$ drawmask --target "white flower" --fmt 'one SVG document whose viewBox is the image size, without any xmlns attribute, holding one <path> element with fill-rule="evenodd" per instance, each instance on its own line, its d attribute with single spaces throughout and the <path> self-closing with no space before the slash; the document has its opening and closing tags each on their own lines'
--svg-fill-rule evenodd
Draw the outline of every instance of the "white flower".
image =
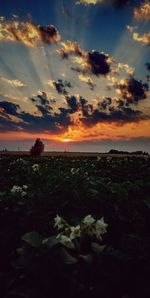
<svg viewBox="0 0 150 298">
<path fill-rule="evenodd" d="M 11 190 L 11 192 L 13 195 L 18 194 L 19 194 L 23 197 L 27 195 L 27 192 L 23 190 L 29 188 L 25 185 L 21 186 L 23 187 L 15 185 L 14 185 Z"/>
<path fill-rule="evenodd" d="M 29 187 L 27 185 L 23 185 L 22 187 L 23 189 L 27 189 Z"/>
<path fill-rule="evenodd" d="M 71 170 L 70 170 L 73 175 L 75 171 L 75 168 L 71 168 Z"/>
<path fill-rule="evenodd" d="M 75 248 L 74 244 L 71 239 L 67 236 L 62 234 L 58 234 L 58 236 L 56 237 L 59 241 L 61 243 L 65 246 L 69 248 Z"/>
<path fill-rule="evenodd" d="M 14 185 L 11 190 L 11 193 L 15 194 L 16 193 L 21 193 L 22 192 L 22 188 L 20 186 Z"/>
<path fill-rule="evenodd" d="M 67 223 L 66 222 L 66 221 L 57 214 L 57 215 L 54 219 L 55 225 L 54 223 L 54 227 L 57 227 L 58 231 L 59 230 L 65 227 Z"/>
<path fill-rule="evenodd" d="M 16 163 L 24 164 L 24 166 L 27 162 L 27 161 L 21 158 L 18 158 L 16 161 Z M 15 162 L 15 161 L 14 160 L 14 162 Z"/>
<path fill-rule="evenodd" d="M 106 233 L 108 225 L 108 223 L 107 225 L 104 221 L 104 218 L 102 217 L 101 219 L 96 221 L 95 226 L 95 230 L 94 234 L 96 235 L 97 239 L 99 239 L 99 240 L 103 238 L 101 236 L 105 233 Z"/>
<path fill-rule="evenodd" d="M 71 228 L 70 239 L 72 239 L 72 240 L 81 236 L 81 230 L 80 225 L 74 226 L 76 227 L 72 226 Z"/>
<path fill-rule="evenodd" d="M 39 164 L 35 164 L 33 165 L 32 166 L 33 172 L 35 172 L 35 173 L 39 171 Z"/>
<path fill-rule="evenodd" d="M 91 215 L 87 215 L 83 220 L 83 222 L 84 224 L 89 226 L 90 225 L 94 223 L 95 221 L 95 220 Z"/>
<path fill-rule="evenodd" d="M 76 175 L 74 174 L 79 174 L 80 169 L 78 168 L 71 168 L 70 172 L 71 170 L 71 174 Z"/>
</svg>

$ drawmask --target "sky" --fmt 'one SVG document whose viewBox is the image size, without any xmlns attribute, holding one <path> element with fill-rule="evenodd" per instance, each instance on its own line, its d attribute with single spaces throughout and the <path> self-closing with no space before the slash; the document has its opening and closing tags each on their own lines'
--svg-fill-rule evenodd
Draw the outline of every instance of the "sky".
<svg viewBox="0 0 150 298">
<path fill-rule="evenodd" d="M 138 150 L 150 151 L 150 25 L 150 2 L 146 0 L 41 0 L 7 0 L 1 2 L 0 7 L 0 150 L 6 149 L 11 150 L 29 150 L 33 144 L 36 138 L 41 138 L 45 145 L 45 150 L 65 151 L 79 151 L 106 152 L 113 149 L 133 151 Z"/>
</svg>

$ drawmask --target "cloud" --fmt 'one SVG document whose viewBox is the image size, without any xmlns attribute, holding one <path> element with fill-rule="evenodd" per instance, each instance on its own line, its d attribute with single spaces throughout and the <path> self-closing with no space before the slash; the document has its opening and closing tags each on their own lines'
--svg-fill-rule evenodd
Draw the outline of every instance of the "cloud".
<svg viewBox="0 0 150 298">
<path fill-rule="evenodd" d="M 134 68 L 130 66 L 127 64 L 120 63 L 116 63 L 113 68 L 112 67 L 111 73 L 115 75 L 120 75 L 118 74 L 122 71 L 126 71 L 124 72 L 129 76 L 133 76 L 134 74 Z"/>
<path fill-rule="evenodd" d="M 144 20 L 149 21 L 150 19 L 150 2 L 146 0 L 146 1 L 139 6 L 134 8 L 134 18 L 137 20 Z"/>
<path fill-rule="evenodd" d="M 124 107 L 119 109 L 113 109 L 115 108 L 110 109 L 109 113 L 104 112 L 99 109 L 95 109 L 92 115 L 88 117 L 82 119 L 82 121 L 86 126 L 91 125 L 95 125 L 98 123 L 115 123 L 119 125 L 122 125 L 126 123 L 135 122 L 141 121 L 142 119 L 146 119 L 148 118 L 144 116 L 141 111 L 135 110 L 128 108 Z"/>
<path fill-rule="evenodd" d="M 133 41 L 134 40 L 138 42 L 143 44 L 144 45 L 150 45 L 150 32 L 141 34 L 137 32 L 134 31 L 139 27 L 135 26 L 132 26 L 128 25 L 126 26 L 127 30 L 132 34 Z"/>
<path fill-rule="evenodd" d="M 146 91 L 147 92 L 149 90 L 148 85 L 147 83 L 144 83 L 135 79 L 132 76 L 132 78 L 121 80 L 119 83 L 116 79 L 113 83 L 117 93 L 122 99 L 127 100 L 126 104 L 133 103 L 131 104 L 136 103 L 141 100 L 146 99 L 147 95 Z"/>
<path fill-rule="evenodd" d="M 15 79 L 16 80 L 11 80 L 6 78 L 2 76 L 0 76 L 0 79 L 5 82 L 12 86 L 13 87 L 20 88 L 21 87 L 25 87 L 26 86 L 22 81 Z"/>
<path fill-rule="evenodd" d="M 38 45 L 40 43 L 50 44 L 59 42 L 60 38 L 60 35 L 56 28 L 52 25 L 43 26 L 39 25 L 29 22 L 22 22 L 17 19 L 17 20 L 10 21 L 6 21 L 3 17 L 0 21 L 0 41 L 7 41 L 11 42 L 16 41 L 30 47 L 34 47 Z"/>
<path fill-rule="evenodd" d="M 5 112 L 6 114 L 15 115 L 15 117 L 18 113 L 18 109 L 21 107 L 17 104 L 11 103 L 6 101 L 2 101 L 1 103 L 0 101 L 0 108 L 4 109 L 3 110 L 3 112 Z"/>
<path fill-rule="evenodd" d="M 0 131 L 2 131 L 4 132 L 8 130 L 16 131 L 17 129 L 17 125 L 23 123 L 23 121 L 19 116 L 18 117 L 19 113 L 20 106 L 12 103 L 6 102 L 8 101 L 2 101 L 4 102 L 0 102 Z"/>
<path fill-rule="evenodd" d="M 126 26 L 127 30 L 131 33 L 134 32 L 137 28 L 137 26 L 126 25 L 128 26 Z"/>
<path fill-rule="evenodd" d="M 50 103 L 49 102 L 47 98 L 47 94 L 45 92 L 41 92 L 43 93 L 37 95 L 37 97 L 40 101 L 41 105 L 45 105 Z"/>
<path fill-rule="evenodd" d="M 135 1 L 133 0 L 108 0 L 109 3 L 113 3 L 111 4 L 116 8 L 122 8 L 126 6 L 132 6 L 133 5 Z"/>
<path fill-rule="evenodd" d="M 102 3 L 105 1 L 103 0 L 80 0 L 75 3 L 77 4 L 82 4 L 89 5 L 93 5 L 97 4 Z"/>
<path fill-rule="evenodd" d="M 148 61 L 145 65 L 148 71 L 150 71 L 150 63 Z"/>
<path fill-rule="evenodd" d="M 79 109 L 79 103 L 76 97 L 74 96 L 66 96 L 66 101 L 70 109 L 70 113 L 74 113 L 78 111 Z"/>
<path fill-rule="evenodd" d="M 71 118 L 73 123 L 73 125 L 75 125 L 79 127 L 83 125 L 86 128 L 92 127 L 100 123 L 116 123 L 116 125 L 123 125 L 127 123 L 138 122 L 142 120 L 150 119 L 149 118 L 149 116 L 145 115 L 140 111 L 138 110 L 134 110 L 134 109 L 130 107 L 126 107 L 124 101 L 122 105 L 121 105 L 119 101 L 116 101 L 116 105 L 113 104 L 113 103 L 115 99 L 108 98 L 104 98 L 103 100 L 99 102 L 98 101 L 96 105 L 89 104 L 88 101 L 81 97 L 76 98 L 78 97 L 71 96 L 73 97 L 68 97 L 67 100 L 68 105 L 71 109 L 70 113 L 73 114 Z"/>
<path fill-rule="evenodd" d="M 31 101 L 35 106 L 40 113 L 39 117 L 40 115 L 42 116 L 46 115 L 51 114 L 51 113 L 53 109 L 50 104 L 50 102 L 47 97 L 47 94 L 44 92 L 40 92 L 42 93 L 37 95 L 37 96 L 29 98 Z"/>
<path fill-rule="evenodd" d="M 94 84 L 93 80 L 88 76 L 86 76 L 82 74 L 81 73 L 78 77 L 80 81 L 82 81 L 88 84 L 91 90 L 94 90 L 95 86 L 96 88 L 96 84 Z"/>
<path fill-rule="evenodd" d="M 80 67 L 81 68 L 73 67 L 71 69 L 81 73 L 84 75 L 90 73 L 98 76 L 99 75 L 105 75 L 109 73 L 111 71 L 110 66 L 112 62 L 112 58 L 107 54 L 93 50 L 89 52 L 82 50 L 79 44 L 74 42 L 68 41 L 61 43 L 62 47 L 57 51 L 62 58 L 66 58 L 67 60 L 70 56 L 74 56 L 73 62 L 80 65 Z"/>
<path fill-rule="evenodd" d="M 93 127 L 98 124 L 111 123 L 115 123 L 115 125 L 123 125 L 127 123 L 135 123 L 140 121 L 149 119 L 149 116 L 140 111 L 130 107 L 130 105 L 136 102 L 145 97 L 144 86 L 141 82 L 134 80 L 126 81 L 121 90 L 121 96 L 123 97 L 117 98 L 105 97 L 99 100 L 95 103 L 89 103 L 86 99 L 79 95 L 65 96 L 66 105 L 63 107 L 58 107 L 57 112 L 51 105 L 46 93 L 44 92 L 36 96 L 29 99 L 34 105 L 38 113 L 33 114 L 22 111 L 20 106 L 6 101 L 0 101 L 0 132 L 14 131 L 21 132 L 50 134 L 57 138 L 57 135 L 65 133 L 70 127 L 78 127 L 78 132 L 82 126 L 85 130 L 90 128 L 88 127 Z M 126 98 L 129 92 L 132 97 L 128 99 L 128 105 Z"/>
<path fill-rule="evenodd" d="M 145 115 L 140 111 L 139 110 L 135 110 L 129 106 L 133 102 L 129 102 L 127 107 L 125 100 L 121 99 L 106 97 L 99 101 L 94 105 L 93 104 L 89 104 L 87 100 L 80 96 L 67 96 L 66 99 L 69 109 L 66 109 L 67 112 L 70 113 L 73 124 L 74 125 L 85 125 L 86 127 L 93 126 L 99 123 L 115 123 L 119 125 L 123 125 L 126 123 L 137 122 L 143 120 L 149 119 L 149 116 Z"/>
<path fill-rule="evenodd" d="M 104 98 L 99 104 L 98 102 L 98 105 L 101 109 L 106 110 L 112 103 L 112 99 L 109 97 Z"/>
<path fill-rule="evenodd" d="M 150 45 L 150 32 L 142 34 L 140 34 L 136 32 L 134 32 L 133 35 L 133 39 L 136 41 L 141 43 L 145 45 Z"/>
<path fill-rule="evenodd" d="M 109 55 L 108 55 L 104 53 L 100 53 L 96 51 L 92 50 L 94 51 L 89 52 L 88 55 L 87 60 L 87 64 L 91 70 L 92 73 L 96 75 L 105 75 L 109 73 L 110 71 L 110 59 Z"/>
<path fill-rule="evenodd" d="M 61 57 L 65 59 L 66 58 L 67 58 L 71 55 L 80 56 L 84 56 L 84 51 L 81 49 L 79 44 L 78 43 L 67 40 L 68 41 L 62 42 L 61 43 L 61 48 L 58 50 L 57 51 L 60 55 Z"/>
<path fill-rule="evenodd" d="M 38 104 L 38 96 L 37 96 L 34 101 L 36 106 L 40 113 L 40 115 L 35 115 L 21 111 L 20 105 L 16 105 L 9 102 L 3 101 L 0 102 L 0 130 L 1 132 L 10 131 L 19 131 L 34 132 L 49 133 L 54 134 L 60 132 L 62 132 L 72 123 L 67 111 L 62 109 L 60 109 L 58 113 L 54 112 L 52 107 L 48 104 Z M 20 119 L 19 123 L 15 121 L 12 117 L 13 115 L 19 119 Z"/>
<path fill-rule="evenodd" d="M 66 88 L 71 88 L 72 86 L 70 82 L 68 81 L 63 81 L 62 79 L 58 79 L 57 81 L 52 80 L 48 80 L 47 84 L 51 87 L 56 89 L 56 90 L 58 93 L 59 94 L 67 95 L 68 94 L 68 90 L 67 92 Z"/>
<path fill-rule="evenodd" d="M 116 8 L 121 8 L 127 5 L 131 5 L 135 2 L 132 0 L 79 0 L 75 2 L 77 3 L 76 4 L 90 5 L 103 4 L 110 4 L 114 6 Z"/>
</svg>

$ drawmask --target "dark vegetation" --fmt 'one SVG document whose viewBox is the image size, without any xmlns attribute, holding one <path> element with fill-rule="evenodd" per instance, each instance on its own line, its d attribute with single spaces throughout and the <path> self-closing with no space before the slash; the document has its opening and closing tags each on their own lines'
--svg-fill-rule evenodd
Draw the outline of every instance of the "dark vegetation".
<svg viewBox="0 0 150 298">
<path fill-rule="evenodd" d="M 11 298 L 23 297 L 28 298 L 37 298 L 62 297 L 73 298 L 80 297 L 101 298 L 150 298 L 150 285 L 149 281 L 150 271 L 150 162 L 149 156 L 133 157 L 82 157 L 78 158 L 64 157 L 27 157 L 21 158 L 9 156 L 5 157 L 0 158 L 0 283 L 0 298 Z M 81 239 L 81 245 L 78 251 L 64 246 L 57 243 L 55 236 L 57 232 L 54 226 L 54 217 L 58 214 L 63 217 L 73 225 L 78 224 L 83 217 L 90 214 L 99 220 L 102 216 L 108 225 L 107 232 L 100 243 L 92 239 Z M 47 242 L 42 239 L 48 238 Z M 101 245 L 105 245 L 102 250 Z"/>
<path fill-rule="evenodd" d="M 132 155 L 148 155 L 148 153 L 144 151 L 141 150 L 129 152 L 128 151 L 124 151 L 112 149 L 107 153 L 110 154 L 117 154 Z"/>
<path fill-rule="evenodd" d="M 30 154 L 33 156 L 40 156 L 44 150 L 44 145 L 42 141 L 38 138 L 37 138 L 35 142 L 30 151 Z"/>
</svg>

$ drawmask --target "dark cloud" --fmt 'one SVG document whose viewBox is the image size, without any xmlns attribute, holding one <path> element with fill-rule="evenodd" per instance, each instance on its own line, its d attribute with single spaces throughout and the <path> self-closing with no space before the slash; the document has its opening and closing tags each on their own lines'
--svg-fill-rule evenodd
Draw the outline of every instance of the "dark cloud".
<svg viewBox="0 0 150 298">
<path fill-rule="evenodd" d="M 51 106 L 47 105 L 44 106 L 40 105 L 36 105 L 37 109 L 40 111 L 43 116 L 48 115 L 50 114 L 53 109 Z"/>
<path fill-rule="evenodd" d="M 41 92 L 43 93 L 39 94 L 35 97 L 29 98 L 31 101 L 37 108 L 42 114 L 47 114 L 53 109 L 50 104 L 51 102 L 52 104 L 52 100 L 47 98 L 47 94 L 45 92 Z"/>
<path fill-rule="evenodd" d="M 62 58 L 64 59 L 64 58 L 68 59 L 72 55 L 76 57 L 75 62 L 79 64 L 80 66 L 81 67 L 76 67 L 72 66 L 71 68 L 72 70 L 82 74 L 91 73 L 95 75 L 105 75 L 109 73 L 111 71 L 110 66 L 112 62 L 112 58 L 108 55 L 102 52 L 100 52 L 93 50 L 89 52 L 87 52 L 81 49 L 80 45 L 78 43 L 67 40 L 66 42 L 61 42 L 62 47 L 57 51 Z"/>
<path fill-rule="evenodd" d="M 87 0 L 80 0 L 76 1 L 77 4 L 92 5 L 97 5 L 95 4 L 104 5 L 111 5 L 115 8 L 124 8 L 126 6 L 130 6 L 135 5 L 133 4 L 137 1 L 131 0 L 97 0 L 93 1 Z"/>
<path fill-rule="evenodd" d="M 0 102 L 0 108 L 4 110 L 3 111 L 7 114 L 14 115 L 15 117 L 18 113 L 18 109 L 21 107 L 19 105 L 9 102 L 5 101 L 1 101 L 3 102 Z"/>
<path fill-rule="evenodd" d="M 135 1 L 133 0 L 113 0 L 109 1 L 112 2 L 112 3 L 115 8 L 122 8 L 129 5 L 131 6 L 134 5 Z"/>
<path fill-rule="evenodd" d="M 20 112 L 16 110 L 12 109 L 12 104 L 8 102 L 0 102 L 0 108 L 4 109 L 4 105 L 6 108 L 5 113 L 0 113 L 0 130 L 1 132 L 8 131 L 18 131 L 22 130 L 30 132 L 40 132 L 42 133 L 47 132 L 52 133 L 63 132 L 65 128 L 67 128 L 71 123 L 71 122 L 68 111 L 61 109 L 59 113 L 54 113 L 52 108 L 50 106 L 46 108 L 46 106 L 39 105 L 35 105 L 41 113 L 43 115 L 39 116 L 30 114 L 22 111 Z M 11 115 L 14 115 L 15 112 L 15 116 L 20 120 L 19 124 L 17 120 L 17 122 L 13 119 L 11 119 Z M 17 109 L 20 108 L 17 104 Z"/>
<path fill-rule="evenodd" d="M 41 95 L 37 95 L 37 97 L 40 101 L 41 105 L 44 105 L 49 104 L 49 100 L 47 98 L 47 94 L 44 92 L 43 91 Z"/>
<path fill-rule="evenodd" d="M 75 96 L 66 96 L 66 101 L 68 105 L 69 109 L 68 111 L 71 115 L 72 114 L 76 112 L 79 112 L 79 117 L 83 115 L 83 116 L 88 117 L 88 116 L 93 110 L 93 105 L 88 103 L 87 99 L 86 101 L 82 96 L 79 96 L 78 98 Z"/>
<path fill-rule="evenodd" d="M 17 41 L 30 47 L 34 47 L 38 45 L 41 42 L 48 44 L 57 43 L 60 39 L 61 38 L 59 33 L 56 28 L 52 25 L 43 26 L 30 22 L 23 22 L 18 19 L 14 21 L 7 21 L 2 17 L 0 21 L 0 41 L 8 41 L 10 42 Z"/>
<path fill-rule="evenodd" d="M 99 122 L 114 122 L 123 125 L 124 123 L 133 122 L 137 122 L 141 120 L 148 119 L 149 117 L 143 114 L 141 111 L 135 110 L 129 107 L 129 102 L 127 106 L 126 101 L 125 101 L 121 99 L 117 100 L 114 104 L 111 98 L 107 97 L 102 100 L 98 102 L 96 106 L 88 103 L 89 102 L 80 96 L 78 99 L 74 96 L 71 96 L 66 98 L 69 109 L 65 109 L 66 113 L 70 113 L 71 114 L 77 112 L 79 112 L 79 116 L 80 120 L 84 125 L 88 126 L 92 126 L 98 123 Z"/>
<path fill-rule="evenodd" d="M 126 100 L 127 100 L 127 103 L 138 103 L 138 101 L 145 99 L 146 99 L 147 95 L 146 93 L 149 89 L 148 84 L 144 82 L 136 80 L 137 79 L 131 78 L 129 79 L 127 79 L 119 83 L 115 83 L 115 85 L 113 86 L 117 87 L 117 90 L 120 90 L 121 97 Z"/>
<path fill-rule="evenodd" d="M 68 105 L 71 110 L 71 113 L 77 112 L 79 109 L 79 104 L 76 97 L 74 96 L 70 96 L 72 97 L 67 96 L 66 99 L 66 101 Z"/>
<path fill-rule="evenodd" d="M 49 25 L 45 26 L 41 26 L 37 27 L 39 28 L 40 36 L 41 34 L 41 39 L 43 43 L 47 43 L 48 44 L 54 42 L 58 42 L 60 40 L 60 36 L 56 28 L 52 25 Z"/>
<path fill-rule="evenodd" d="M 103 122 L 111 123 L 115 123 L 119 125 L 123 125 L 123 124 L 132 122 L 136 122 L 147 119 L 149 118 L 143 114 L 141 111 L 130 109 L 132 108 L 127 108 L 123 107 L 119 109 L 113 108 L 113 107 L 109 109 L 109 113 L 103 110 L 97 108 L 93 110 L 93 113 L 87 117 L 83 117 L 82 122 L 87 126 L 92 126 L 98 123 Z"/>
<path fill-rule="evenodd" d="M 142 81 L 137 81 L 136 79 L 132 78 L 128 80 L 128 91 L 132 96 L 133 101 L 138 101 L 142 99 L 145 99 L 146 97 L 146 91 L 148 91 L 148 87 L 147 83 L 143 83 Z"/>
<path fill-rule="evenodd" d="M 70 82 L 66 81 L 62 82 L 64 81 L 60 79 L 57 80 L 59 81 L 53 81 L 53 85 L 54 85 L 56 89 L 59 94 L 67 95 L 68 94 L 68 90 L 67 92 L 66 88 L 71 88 L 72 86 Z"/>
<path fill-rule="evenodd" d="M 141 112 L 130 107 L 133 103 L 137 103 L 142 97 L 143 99 L 144 94 L 141 90 L 141 88 L 144 88 L 142 83 L 132 79 L 127 85 L 128 89 L 132 95 L 134 99 L 127 102 L 127 100 L 123 98 L 118 99 L 116 98 L 113 99 L 109 97 L 103 98 L 102 100 L 98 100 L 96 104 L 91 104 L 85 99 L 81 96 L 71 96 L 67 95 L 65 96 L 67 107 L 59 107 L 57 112 L 53 109 L 47 96 L 45 92 L 30 99 L 40 113 L 39 115 L 35 114 L 34 115 L 20 110 L 20 106 L 6 101 L 0 101 L 0 131 L 26 131 L 31 132 L 52 133 L 50 134 L 60 133 L 64 132 L 70 125 L 74 124 L 74 117 L 71 117 L 75 114 L 82 123 L 87 126 L 92 126 L 98 123 L 109 122 L 113 122 L 119 125 L 131 122 L 137 122 L 145 119 L 149 119 L 149 117 Z"/>
<path fill-rule="evenodd" d="M 96 51 L 91 51 L 93 52 L 89 52 L 88 55 L 87 63 L 91 66 L 91 70 L 93 74 L 98 75 L 105 75 L 109 73 L 110 71 L 110 67 L 107 60 L 108 60 L 109 56 L 104 54 L 105 53 L 100 53 Z"/>
<path fill-rule="evenodd" d="M 105 110 L 111 105 L 112 101 L 113 100 L 109 97 L 106 98 L 102 100 L 104 101 L 100 101 L 102 102 L 98 103 L 99 107 L 103 109 L 104 110 Z"/>
<path fill-rule="evenodd" d="M 150 72 L 150 63 L 148 61 L 145 65 L 148 71 Z"/>
</svg>

